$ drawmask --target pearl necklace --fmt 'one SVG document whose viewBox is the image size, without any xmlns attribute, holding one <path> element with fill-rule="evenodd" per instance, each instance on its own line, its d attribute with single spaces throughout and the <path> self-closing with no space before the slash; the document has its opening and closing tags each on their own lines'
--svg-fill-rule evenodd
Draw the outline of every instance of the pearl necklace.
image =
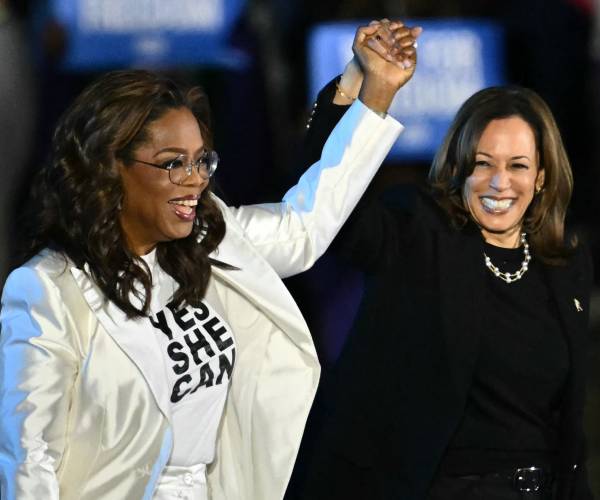
<svg viewBox="0 0 600 500">
<path fill-rule="evenodd" d="M 522 278 L 522 277 L 528 269 L 528 267 L 531 257 L 529 250 L 529 245 L 526 239 L 526 233 L 521 233 L 520 242 L 524 249 L 524 259 L 519 270 L 513 273 L 501 272 L 498 267 L 493 264 L 488 256 L 484 253 L 486 267 L 497 277 L 510 284 Z"/>
</svg>

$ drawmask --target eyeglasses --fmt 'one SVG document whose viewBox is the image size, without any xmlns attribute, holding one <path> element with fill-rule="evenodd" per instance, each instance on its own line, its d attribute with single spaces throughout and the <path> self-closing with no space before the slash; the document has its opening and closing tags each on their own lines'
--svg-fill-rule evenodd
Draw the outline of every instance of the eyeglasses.
<svg viewBox="0 0 600 500">
<path fill-rule="evenodd" d="M 192 161 L 188 161 L 186 155 L 180 154 L 176 157 L 159 164 L 143 161 L 135 158 L 131 158 L 132 161 L 162 169 L 168 171 L 170 180 L 173 184 L 182 185 L 191 176 L 194 169 L 201 175 L 207 178 L 211 178 L 217 168 L 219 160 L 218 154 L 212 150 L 207 150 L 196 160 Z"/>
</svg>

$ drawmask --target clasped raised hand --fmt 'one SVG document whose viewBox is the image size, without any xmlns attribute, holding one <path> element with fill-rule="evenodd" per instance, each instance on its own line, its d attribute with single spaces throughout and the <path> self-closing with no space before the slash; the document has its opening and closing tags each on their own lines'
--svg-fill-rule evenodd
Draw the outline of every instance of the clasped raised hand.
<svg viewBox="0 0 600 500">
<path fill-rule="evenodd" d="M 384 19 L 380 21 L 373 21 L 367 26 L 358 28 L 354 39 L 353 46 L 354 59 L 348 64 L 340 83 L 340 88 L 348 90 L 347 94 L 352 96 L 352 89 L 360 86 L 359 99 L 376 112 L 386 112 L 396 92 L 411 79 L 415 71 L 417 63 L 417 48 L 416 41 L 422 31 L 422 27 L 409 27 L 398 21 L 391 21 Z"/>
</svg>

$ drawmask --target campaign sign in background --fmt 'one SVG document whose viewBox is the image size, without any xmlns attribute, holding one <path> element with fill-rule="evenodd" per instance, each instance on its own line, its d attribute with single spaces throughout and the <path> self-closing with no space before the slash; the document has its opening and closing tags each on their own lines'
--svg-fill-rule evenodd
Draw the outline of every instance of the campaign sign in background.
<svg viewBox="0 0 600 500">
<path fill-rule="evenodd" d="M 407 24 L 423 26 L 424 30 L 418 41 L 418 65 L 413 79 L 399 91 L 390 109 L 390 113 L 407 127 L 390 153 L 389 158 L 396 160 L 408 160 L 429 161 L 440 144 L 453 116 L 463 102 L 478 89 L 504 83 L 503 33 L 499 26 L 488 20 L 410 20 Z M 355 31 L 360 22 L 318 25 L 309 36 L 308 70 L 310 82 L 311 100 L 315 98 L 319 89 L 336 75 L 342 72 L 345 65 L 352 57 L 351 47 Z"/>
<path fill-rule="evenodd" d="M 247 61 L 244 53 L 228 46 L 228 38 L 245 5 L 246 0 L 51 0 L 51 14 L 66 29 L 68 37 L 67 53 L 64 62 L 65 68 L 71 70 L 86 70 L 136 66 L 172 67 L 187 64 L 217 65 L 231 67 L 238 67 Z"/>
</svg>

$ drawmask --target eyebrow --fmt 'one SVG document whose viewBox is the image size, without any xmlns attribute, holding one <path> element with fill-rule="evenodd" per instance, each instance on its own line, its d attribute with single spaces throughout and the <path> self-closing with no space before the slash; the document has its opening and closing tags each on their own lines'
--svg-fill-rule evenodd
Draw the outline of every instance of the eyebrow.
<svg viewBox="0 0 600 500">
<path fill-rule="evenodd" d="M 182 148 L 172 147 L 165 147 L 156 152 L 153 156 L 153 158 L 154 158 L 160 155 L 160 154 L 168 152 L 181 154 L 183 155 L 187 155 L 187 151 L 186 150 Z M 203 146 L 196 151 L 194 155 L 195 156 L 205 150 L 205 147 Z"/>
<path fill-rule="evenodd" d="M 519 155 L 521 156 L 516 156 L 509 158 L 512 160 L 526 159 L 530 161 L 530 158 L 525 155 Z M 493 158 L 493 156 L 487 153 L 481 151 L 477 151 L 476 154 L 477 155 L 478 154 L 483 155 L 490 158 Z"/>
</svg>

